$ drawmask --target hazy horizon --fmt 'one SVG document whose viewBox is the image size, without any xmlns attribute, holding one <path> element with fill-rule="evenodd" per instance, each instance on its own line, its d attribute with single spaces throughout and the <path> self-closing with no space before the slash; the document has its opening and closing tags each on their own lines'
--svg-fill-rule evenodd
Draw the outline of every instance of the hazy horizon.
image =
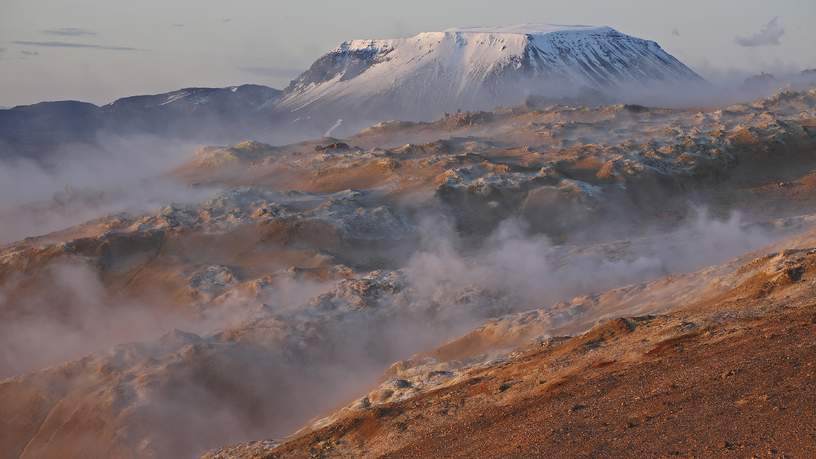
<svg viewBox="0 0 816 459">
<path fill-rule="evenodd" d="M 554 1 L 543 4 L 529 0 L 510 0 L 499 5 L 485 0 L 437 2 L 421 0 L 385 8 L 371 0 L 339 2 L 317 0 L 274 2 L 247 0 L 232 6 L 211 0 L 166 2 L 150 0 L 128 5 L 126 14 L 116 1 L 4 0 L 0 21 L 0 106 L 13 106 L 51 100 L 71 99 L 103 104 L 124 96 L 172 91 L 183 87 L 202 86 L 217 87 L 253 83 L 282 88 L 316 59 L 345 40 L 357 38 L 388 38 L 464 26 L 498 26 L 523 23 L 547 23 L 609 25 L 624 33 L 656 41 L 669 52 L 708 79 L 721 80 L 764 71 L 783 73 L 816 67 L 816 56 L 810 50 L 816 34 L 810 25 L 816 17 L 816 3 L 804 0 L 777 2 L 727 0 L 715 3 L 698 0 L 680 5 L 634 0 L 614 5 L 598 1 Z"/>
</svg>

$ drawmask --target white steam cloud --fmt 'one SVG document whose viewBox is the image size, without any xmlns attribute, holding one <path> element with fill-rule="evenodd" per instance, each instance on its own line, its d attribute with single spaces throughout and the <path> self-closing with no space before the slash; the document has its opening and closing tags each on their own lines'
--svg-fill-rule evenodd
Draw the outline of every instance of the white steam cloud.
<svg viewBox="0 0 816 459">
<path fill-rule="evenodd" d="M 138 214 L 151 212 L 170 202 L 195 202 L 210 194 L 213 190 L 191 188 L 166 175 L 166 171 L 181 163 L 193 149 L 193 145 L 145 136 L 125 138 L 110 137 L 100 142 L 101 147 L 63 147 L 44 164 L 19 156 L 0 160 L 0 245 L 32 236 L 42 235 L 107 215 L 123 212 Z"/>
<path fill-rule="evenodd" d="M 763 26 L 761 30 L 749 36 L 739 36 L 735 38 L 735 42 L 739 45 L 745 47 L 777 46 L 781 44 L 780 38 L 785 34 L 785 28 L 780 24 L 778 16 L 773 18 L 773 19 Z"/>
</svg>

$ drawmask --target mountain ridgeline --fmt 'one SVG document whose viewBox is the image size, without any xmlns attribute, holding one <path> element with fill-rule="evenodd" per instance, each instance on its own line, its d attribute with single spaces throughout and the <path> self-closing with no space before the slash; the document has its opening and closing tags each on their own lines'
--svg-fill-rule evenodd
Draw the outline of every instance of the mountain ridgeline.
<svg viewBox="0 0 816 459">
<path fill-rule="evenodd" d="M 607 27 L 532 25 L 503 28 L 472 28 L 423 33 L 409 38 L 347 41 L 323 56 L 282 91 L 254 84 L 221 88 L 189 88 L 163 94 L 123 98 L 102 107 L 74 101 L 49 102 L 0 110 L 0 156 L 45 157 L 58 146 L 94 143 L 100 136 L 141 134 L 211 143 L 227 143 L 249 138 L 280 144 L 327 134 L 350 134 L 376 122 L 396 119 L 414 121 L 434 119 L 457 110 L 488 110 L 500 105 L 516 105 L 532 97 L 561 101 L 590 96 L 607 101 L 650 93 L 664 93 L 669 85 L 704 85 L 704 79 L 652 41 L 633 37 Z"/>
<path fill-rule="evenodd" d="M 261 129 L 263 124 L 253 117 L 261 105 L 272 102 L 280 96 L 280 90 L 258 85 L 244 85 L 224 88 L 189 88 L 163 94 L 126 97 L 104 106 L 75 101 L 44 102 L 0 111 L 0 159 L 18 156 L 36 159 L 46 159 L 58 149 L 97 143 L 100 137 L 108 135 L 122 136 L 144 134 L 162 137 L 203 141 L 220 141 L 245 137 Z"/>
</svg>

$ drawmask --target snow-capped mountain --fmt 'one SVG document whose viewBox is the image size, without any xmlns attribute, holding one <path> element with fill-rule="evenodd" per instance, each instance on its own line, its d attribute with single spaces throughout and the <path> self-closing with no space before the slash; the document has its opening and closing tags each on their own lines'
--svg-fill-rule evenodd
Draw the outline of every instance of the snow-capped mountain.
<svg viewBox="0 0 816 459">
<path fill-rule="evenodd" d="M 259 85 L 246 85 L 221 88 L 188 88 L 162 94 L 127 97 L 101 107 L 72 101 L 42 103 L 0 111 L 0 157 L 20 154 L 42 156 L 62 143 L 92 143 L 102 134 L 143 134 L 223 144 L 249 138 L 278 144 L 294 142 L 322 135 L 344 136 L 383 120 L 430 120 L 458 110 L 479 110 L 524 103 L 532 95 L 538 100 L 588 94 L 605 96 L 602 101 L 642 102 L 627 97 L 640 92 L 667 93 L 666 86 L 703 83 L 699 76 L 652 41 L 631 37 L 608 27 L 547 25 L 525 25 L 502 28 L 468 28 L 422 33 L 409 38 L 347 41 L 320 58 L 283 91 Z"/>
<path fill-rule="evenodd" d="M 372 121 L 389 118 L 418 119 L 439 116 L 442 112 L 460 109 L 485 109 L 500 105 L 521 103 L 527 95 L 564 96 L 586 89 L 598 90 L 610 93 L 676 83 L 703 82 L 696 73 L 661 48 L 657 43 L 623 34 L 609 27 L 548 25 L 525 25 L 503 28 L 468 28 L 424 33 L 408 38 L 381 40 L 355 40 L 345 42 L 319 59 L 287 88 L 277 105 L 278 110 L 287 110 L 313 118 L 319 114 L 340 118 L 352 116 Z"/>
</svg>

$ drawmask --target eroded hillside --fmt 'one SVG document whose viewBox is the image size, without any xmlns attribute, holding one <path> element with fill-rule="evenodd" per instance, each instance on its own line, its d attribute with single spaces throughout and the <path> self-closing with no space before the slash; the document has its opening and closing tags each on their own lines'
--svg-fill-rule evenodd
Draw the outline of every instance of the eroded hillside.
<svg viewBox="0 0 816 459">
<path fill-rule="evenodd" d="M 386 372 L 383 384 L 360 400 L 281 444 L 256 442 L 213 451 L 206 458 L 361 457 L 536 457 L 545 456 L 596 457 L 752 455 L 762 457 L 810 457 L 816 450 L 816 420 L 813 415 L 816 312 L 813 301 L 814 248 L 785 250 L 718 268 L 730 271 L 721 277 L 707 272 L 612 291 L 563 307 L 500 318 L 425 355 L 397 363 Z M 601 318 L 594 327 L 581 320 L 594 312 Z M 676 288 L 687 292 L 683 300 L 673 302 Z"/>
<path fill-rule="evenodd" d="M 660 364 L 647 353 L 659 342 L 683 333 L 684 321 L 716 335 L 733 326 L 748 331 L 747 315 L 770 331 L 784 314 L 806 314 L 811 236 L 795 237 L 813 223 L 816 131 L 816 90 L 780 93 L 770 98 L 725 108 L 674 110 L 620 105 L 591 108 L 561 105 L 534 105 L 490 112 L 453 114 L 431 123 L 384 122 L 347 139 L 323 139 L 281 147 L 246 141 L 230 147 L 204 147 L 167 176 L 196 189 L 217 189 L 210 198 L 194 204 L 171 204 L 152 214 L 118 214 L 0 248 L 0 378 L 2 457 L 6 457 L 189 457 L 229 443 L 286 436 L 308 423 L 310 429 L 273 451 L 274 441 L 246 445 L 218 454 L 335 454 L 426 453 L 442 443 L 420 444 L 432 431 L 466 438 L 459 429 L 477 428 L 479 415 L 501 416 L 531 397 L 586 407 L 595 405 L 560 394 L 597 390 L 583 379 L 610 372 L 635 379 L 634 366 Z M 699 356 L 730 343 L 699 334 L 689 341 Z M 721 263 L 777 241 L 777 257 Z M 481 451 L 501 455 L 513 453 L 490 447 L 494 432 Z M 535 402 L 550 417 L 561 405 Z M 802 308 L 783 308 L 783 292 Z M 771 286 L 747 293 L 752 281 Z M 598 321 L 637 316 L 599 326 Z M 578 407 L 575 417 L 591 412 Z"/>
</svg>

